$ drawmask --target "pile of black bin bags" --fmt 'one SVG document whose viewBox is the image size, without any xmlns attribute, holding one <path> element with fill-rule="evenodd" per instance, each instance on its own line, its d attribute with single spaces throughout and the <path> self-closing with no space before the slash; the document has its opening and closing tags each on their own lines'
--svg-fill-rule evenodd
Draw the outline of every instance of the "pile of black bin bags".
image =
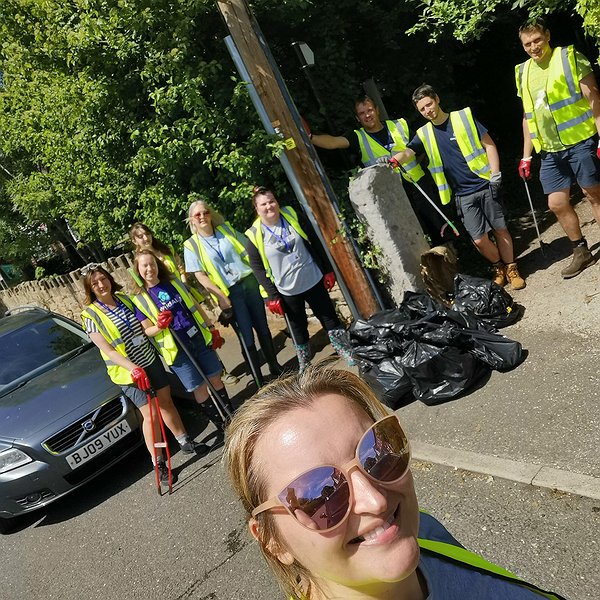
<svg viewBox="0 0 600 600">
<path fill-rule="evenodd" d="M 520 309 L 505 290 L 489 280 L 457 274 L 454 281 L 454 302 L 450 310 L 426 294 L 406 292 L 402 303 L 399 307 L 381 312 L 366 320 L 357 320 L 350 329 L 350 337 L 361 374 L 386 405 L 397 408 L 417 399 L 429 405 L 441 403 L 457 397 L 486 381 L 492 370 L 507 371 L 517 366 L 524 358 L 521 344 L 496 333 L 498 329 L 514 323 L 520 317 Z"/>
</svg>

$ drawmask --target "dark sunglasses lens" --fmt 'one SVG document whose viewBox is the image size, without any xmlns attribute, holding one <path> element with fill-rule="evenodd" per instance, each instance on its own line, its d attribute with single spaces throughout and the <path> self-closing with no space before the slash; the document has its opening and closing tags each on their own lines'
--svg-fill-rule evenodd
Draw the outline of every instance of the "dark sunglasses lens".
<svg viewBox="0 0 600 600">
<path fill-rule="evenodd" d="M 347 480 L 341 471 L 333 467 L 323 466 L 314 469 L 302 475 L 291 483 L 279 496 L 280 500 L 303 526 L 315 530 L 323 530 L 334 527 L 343 520 L 348 511 L 349 505 L 349 490 Z"/>
<path fill-rule="evenodd" d="M 409 446 L 408 441 L 397 419 L 392 417 L 385 419 L 371 428 L 361 441 L 358 450 L 358 458 L 365 471 L 376 480 L 383 482 L 390 482 L 400 479 L 407 471 L 410 459 Z"/>
</svg>

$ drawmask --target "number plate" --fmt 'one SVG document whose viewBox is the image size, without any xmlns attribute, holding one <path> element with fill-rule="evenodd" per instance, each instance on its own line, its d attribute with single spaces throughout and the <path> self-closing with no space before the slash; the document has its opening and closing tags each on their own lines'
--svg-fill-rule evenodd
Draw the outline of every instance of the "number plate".
<svg viewBox="0 0 600 600">
<path fill-rule="evenodd" d="M 66 459 L 71 469 L 75 469 L 102 452 L 118 441 L 126 435 L 131 432 L 131 428 L 125 419 L 112 428 L 86 443 L 83 447 L 67 456 Z"/>
</svg>

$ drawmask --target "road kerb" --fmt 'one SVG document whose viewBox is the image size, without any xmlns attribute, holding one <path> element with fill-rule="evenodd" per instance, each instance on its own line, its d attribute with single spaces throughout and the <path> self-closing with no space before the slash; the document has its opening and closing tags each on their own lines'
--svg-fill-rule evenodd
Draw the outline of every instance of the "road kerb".
<svg viewBox="0 0 600 600">
<path fill-rule="evenodd" d="M 553 489 L 594 499 L 600 500 L 600 478 L 595 477 L 549 467 L 486 455 L 469 451 L 443 447 L 413 440 L 411 444 L 413 459 L 447 466 L 484 474 L 534 486 Z"/>
</svg>

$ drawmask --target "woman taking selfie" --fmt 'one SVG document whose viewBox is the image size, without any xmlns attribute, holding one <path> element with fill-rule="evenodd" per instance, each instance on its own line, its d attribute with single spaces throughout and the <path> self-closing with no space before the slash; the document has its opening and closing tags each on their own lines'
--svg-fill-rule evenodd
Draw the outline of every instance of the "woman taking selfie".
<svg viewBox="0 0 600 600">
<path fill-rule="evenodd" d="M 288 599 L 299 600 L 366 599 L 375 600 L 520 600 L 560 599 L 558 595 L 545 593 L 463 548 L 436 519 L 419 511 L 411 472 L 409 444 L 396 415 L 388 415 L 369 387 L 352 372 L 327 368 L 321 363 L 298 374 L 270 383 L 239 409 L 228 428 L 224 460 L 235 490 L 243 503 L 250 530 Z"/>
<path fill-rule="evenodd" d="M 241 233 L 237 231 L 217 212 L 201 199 L 192 203 L 189 208 L 189 225 L 193 235 L 184 244 L 184 256 L 186 271 L 194 274 L 200 284 L 217 299 L 219 306 L 223 312 L 233 311 L 233 317 L 243 339 L 242 353 L 247 361 L 257 366 L 257 372 L 260 377 L 260 362 L 254 336 L 255 331 L 272 376 L 279 376 L 283 370 L 277 361 L 276 354 L 266 316 L 265 309 L 257 281 L 248 263 L 245 245 L 248 241 Z M 247 357 L 243 347 L 247 349 Z"/>
<path fill-rule="evenodd" d="M 245 234 L 250 241 L 246 246 L 250 264 L 259 282 L 268 296 L 266 303 L 272 313 L 287 316 L 301 371 L 307 367 L 311 359 L 307 316 L 305 306 L 306 302 L 326 330 L 334 350 L 350 364 L 354 364 L 347 334 L 340 322 L 328 293 L 335 284 L 335 276 L 311 228 L 302 226 L 294 209 L 288 206 L 281 207 L 271 190 L 263 187 L 254 187 L 253 202 L 258 217 Z"/>
<path fill-rule="evenodd" d="M 83 327 L 93 343 L 98 347 L 107 365 L 107 371 L 113 382 L 120 386 L 125 396 L 135 404 L 142 416 L 142 433 L 149 452 L 154 457 L 152 445 L 152 426 L 146 393 L 140 389 L 152 386 L 155 390 L 164 422 L 177 439 L 184 453 L 191 454 L 197 452 L 197 445 L 190 439 L 172 400 L 167 375 L 155 350 L 134 315 L 134 308 L 129 297 L 119 291 L 121 287 L 101 265 L 92 264 L 82 270 L 86 309 L 81 314 Z M 168 483 L 168 471 L 162 451 L 158 451 L 157 463 L 161 482 Z M 162 439 L 158 419 L 154 419 L 154 435 L 157 440 Z"/>
<path fill-rule="evenodd" d="M 143 250 L 135 254 L 134 269 L 143 283 L 144 288 L 138 288 L 137 293 L 132 299 L 135 306 L 135 314 L 147 335 L 154 338 L 164 359 L 188 392 L 193 393 L 195 399 L 218 429 L 223 429 L 224 420 L 210 398 L 206 378 L 210 381 L 225 406 L 233 413 L 232 406 L 220 376 L 222 368 L 218 358 L 212 346 L 221 342 L 221 336 L 212 324 L 208 323 L 204 312 L 186 286 L 169 272 L 161 261 L 149 250 Z M 194 362 L 201 368 L 201 374 Z M 193 357 L 193 361 L 189 358 L 188 352 Z M 170 331 L 176 332 L 176 338 Z"/>
</svg>

